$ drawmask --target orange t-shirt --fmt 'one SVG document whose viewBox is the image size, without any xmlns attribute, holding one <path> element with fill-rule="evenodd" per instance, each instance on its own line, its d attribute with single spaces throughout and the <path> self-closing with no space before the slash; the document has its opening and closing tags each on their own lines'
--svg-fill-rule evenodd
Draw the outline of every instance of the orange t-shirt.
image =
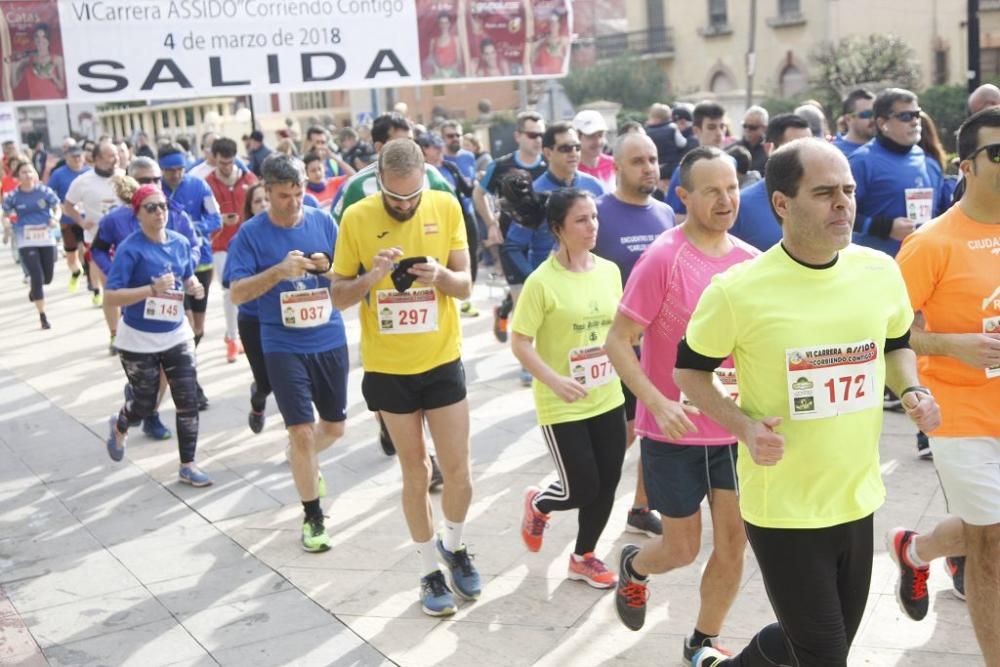
<svg viewBox="0 0 1000 667">
<path fill-rule="evenodd" d="M 922 312 L 926 322 L 926 331 L 937 333 L 1000 333 L 1000 224 L 977 223 L 956 205 L 905 239 L 896 258 L 906 283 L 913 310 Z M 920 380 L 932 390 L 941 408 L 942 426 L 931 435 L 942 437 L 1000 436 L 1000 371 L 972 367 L 950 356 L 919 356 L 918 365 Z"/>
</svg>

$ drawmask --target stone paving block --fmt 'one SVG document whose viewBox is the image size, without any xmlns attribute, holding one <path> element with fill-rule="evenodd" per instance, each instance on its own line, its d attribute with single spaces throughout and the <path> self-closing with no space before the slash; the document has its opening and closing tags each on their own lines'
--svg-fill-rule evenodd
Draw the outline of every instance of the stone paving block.
<svg viewBox="0 0 1000 667">
<path fill-rule="evenodd" d="M 380 667 L 391 664 L 382 654 L 343 625 L 334 628 L 321 627 L 288 634 L 281 637 L 281 641 L 262 640 L 213 651 L 213 656 L 222 666 L 244 667 L 248 665 L 259 667 L 293 665 L 305 667 L 334 665 L 348 667 Z"/>
<path fill-rule="evenodd" d="M 207 658 L 207 652 L 173 619 L 167 619 L 140 626 L 66 644 L 47 647 L 44 652 L 51 665 L 57 667 L 65 665 L 75 667 L 112 665 L 126 667 L 162 667 L 187 661 Z"/>
<path fill-rule="evenodd" d="M 17 578 L 4 581 L 3 588 L 8 598 L 22 615 L 32 611 L 75 602 L 140 586 L 140 582 L 119 561 L 106 551 L 97 551 L 89 554 L 58 556 L 37 562 L 31 567 L 20 570 Z"/>
<path fill-rule="evenodd" d="M 420 643 L 424 637 L 444 623 L 449 622 L 427 616 L 420 618 L 402 618 L 396 619 L 380 617 L 355 616 L 338 614 L 337 618 L 363 639 L 374 646 L 389 659 L 400 665 L 407 664 L 404 660 L 407 653 Z"/>
<path fill-rule="evenodd" d="M 178 615 L 189 615 L 208 608 L 245 601 L 254 598 L 290 590 L 292 586 L 287 580 L 255 559 L 235 566 L 213 568 L 209 572 L 148 584 L 147 589 L 172 613 Z"/>
<path fill-rule="evenodd" d="M 376 586 L 378 581 L 390 573 L 382 571 L 359 571 L 343 572 L 312 568 L 284 567 L 279 570 L 280 575 L 286 578 L 288 582 L 318 604 L 343 620 L 343 609 L 357 608 L 357 601 L 368 598 L 367 591 L 369 587 Z M 405 578 L 411 585 L 414 580 L 414 575 Z M 357 618 L 365 617 L 360 614 Z M 403 574 L 397 573 L 401 578 Z"/>
<path fill-rule="evenodd" d="M 214 482 L 209 488 L 195 488 L 184 484 L 172 483 L 171 490 L 176 496 L 210 522 L 274 508 L 280 505 L 275 499 L 254 485 L 246 483 L 241 477 L 226 469 L 216 469 L 208 471 Z"/>
<path fill-rule="evenodd" d="M 25 622 L 32 630 L 32 634 L 43 648 L 58 644 L 66 644 L 114 632 L 126 630 L 170 617 L 170 612 L 144 588 L 140 587 L 99 596 L 76 602 L 35 610 L 24 615 Z"/>
<path fill-rule="evenodd" d="M 928 650 L 956 655 L 979 655 L 980 653 L 971 633 L 971 623 L 966 604 L 942 594 L 933 598 L 928 616 L 921 622 L 915 622 L 904 616 L 893 595 L 880 595 L 874 606 L 871 618 L 856 640 L 857 645 L 902 650 Z"/>
<path fill-rule="evenodd" d="M 235 565 L 253 558 L 236 543 L 211 525 L 186 531 L 184 535 L 170 534 L 154 534 L 133 539 L 109 548 L 110 552 L 117 558 L 141 581 L 146 584 L 173 579 L 183 576 L 208 572 L 213 569 Z"/>
<path fill-rule="evenodd" d="M 61 530 L 47 532 L 40 535 L 26 535 L 0 538 L 0 567 L 4 572 L 3 578 L 17 578 L 19 570 L 33 567 L 38 561 L 59 556 L 72 556 L 92 553 L 102 549 L 102 546 L 83 525 L 78 522 Z"/>
<path fill-rule="evenodd" d="M 399 660 L 401 664 L 416 667 L 439 665 L 459 666 L 472 664 L 484 667 L 511 667 L 532 665 L 550 647 L 556 643 L 565 631 L 561 628 L 544 626 L 532 627 L 502 624 L 489 624 L 453 622 L 443 622 L 429 633 L 412 649 Z"/>
<path fill-rule="evenodd" d="M 848 659 L 848 666 L 854 667 L 982 667 L 985 663 L 981 656 L 957 656 L 953 654 L 928 650 L 898 650 L 860 646 L 856 642 Z"/>
</svg>

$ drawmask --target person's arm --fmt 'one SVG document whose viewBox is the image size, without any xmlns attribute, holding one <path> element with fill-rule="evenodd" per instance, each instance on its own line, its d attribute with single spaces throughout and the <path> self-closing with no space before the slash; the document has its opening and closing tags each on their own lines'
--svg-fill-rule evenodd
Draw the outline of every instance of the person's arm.
<svg viewBox="0 0 1000 667">
<path fill-rule="evenodd" d="M 445 295 L 461 300 L 468 299 L 471 295 L 472 285 L 469 270 L 470 258 L 468 249 L 451 250 L 445 267 L 436 262 L 421 263 L 413 265 L 408 272 L 415 276 L 418 283 L 427 286 L 433 286 Z"/>
<path fill-rule="evenodd" d="M 511 223 L 506 237 L 503 241 L 500 252 L 515 266 L 519 274 L 526 277 L 532 272 L 533 268 L 528 258 L 533 231 L 517 223 Z"/>
<path fill-rule="evenodd" d="M 174 289 L 176 279 L 173 273 L 166 273 L 153 280 L 150 284 L 137 287 L 129 287 L 114 289 L 105 289 L 104 295 L 105 303 L 112 307 L 125 307 L 139 302 L 147 298 L 159 296 L 168 290 Z"/>
<path fill-rule="evenodd" d="M 303 275 L 308 271 L 316 268 L 313 262 L 300 251 L 292 249 L 280 263 L 252 276 L 242 278 L 232 281 L 230 287 L 230 297 L 233 304 L 237 306 L 260 297 L 271 289 L 282 280 L 289 280 Z"/>
<path fill-rule="evenodd" d="M 649 379 L 643 370 L 633 348 L 637 344 L 644 329 L 643 325 L 619 311 L 616 315 L 604 346 L 607 353 L 620 378 L 639 401 L 643 403 L 653 416 L 662 433 L 669 438 L 680 438 L 689 433 L 695 432 L 696 428 L 686 414 L 698 414 L 696 409 L 666 398 Z"/>
<path fill-rule="evenodd" d="M 916 366 L 916 353 L 908 346 L 903 346 L 908 335 L 901 339 L 894 339 L 901 342 L 899 347 L 889 350 L 893 338 L 886 341 L 887 352 L 885 356 L 886 372 L 886 385 L 898 396 L 907 415 L 922 432 L 929 433 L 940 427 L 941 421 L 940 410 L 934 398 L 926 388 L 920 387 Z"/>
<path fill-rule="evenodd" d="M 980 333 L 939 333 L 929 332 L 924 329 L 921 321 L 915 320 L 910 332 L 910 345 L 916 354 L 926 356 L 946 356 L 956 359 L 969 366 L 983 369 L 1000 365 L 1000 335 Z"/>
<path fill-rule="evenodd" d="M 82 227 L 84 226 L 83 218 L 80 212 L 74 203 L 68 199 L 62 203 L 62 212 L 76 224 Z"/>
<path fill-rule="evenodd" d="M 109 238 L 112 233 L 112 226 L 115 220 L 110 214 L 101 219 L 104 224 L 99 224 L 98 231 L 91 245 L 90 251 L 91 257 L 105 276 L 110 275 L 112 264 L 112 259 L 110 255 L 110 250 L 115 246 Z"/>
<path fill-rule="evenodd" d="M 372 288 L 393 271 L 395 262 L 404 255 L 399 247 L 393 247 L 380 250 L 373 260 L 371 269 L 360 275 L 349 276 L 336 272 L 332 269 L 327 275 L 331 281 L 331 296 L 334 307 L 342 311 L 360 302 L 369 292 Z"/>
<path fill-rule="evenodd" d="M 560 375 L 545 362 L 538 353 L 533 344 L 533 338 L 514 331 L 511 338 L 511 348 L 514 355 L 525 369 L 535 378 L 547 386 L 562 400 L 567 403 L 571 403 L 588 395 L 587 390 L 572 378 Z"/>
<path fill-rule="evenodd" d="M 209 186 L 202 181 L 202 184 L 204 189 L 202 199 L 202 214 L 201 219 L 198 223 L 199 230 L 205 239 L 210 239 L 215 232 L 221 229 L 222 225 L 220 210 L 217 202 Z"/>
</svg>

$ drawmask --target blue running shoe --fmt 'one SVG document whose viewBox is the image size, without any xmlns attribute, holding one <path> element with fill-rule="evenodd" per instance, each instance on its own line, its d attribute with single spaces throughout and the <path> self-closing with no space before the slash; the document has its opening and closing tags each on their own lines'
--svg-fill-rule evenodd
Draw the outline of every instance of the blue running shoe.
<svg viewBox="0 0 1000 667">
<path fill-rule="evenodd" d="M 697 651 L 693 656 L 690 663 L 692 667 L 714 667 L 723 663 L 730 657 L 727 654 L 720 650 L 713 647 L 704 647 Z"/>
<path fill-rule="evenodd" d="M 195 487 L 204 487 L 212 485 L 213 482 L 210 477 L 198 468 L 193 465 L 189 467 L 181 466 L 179 469 L 179 481 L 183 483 L 189 484 Z"/>
<path fill-rule="evenodd" d="M 457 610 L 456 603 L 443 574 L 439 569 L 421 578 L 421 589 L 420 596 L 423 612 L 432 616 L 446 616 L 453 615 Z"/>
<path fill-rule="evenodd" d="M 172 438 L 172 433 L 161 421 L 158 413 L 154 413 L 143 420 L 142 430 L 145 435 L 156 440 L 166 440 Z"/>
<path fill-rule="evenodd" d="M 118 419 L 117 415 L 112 415 L 109 419 L 109 436 L 106 442 L 107 451 L 111 459 L 116 462 L 120 462 L 124 456 L 126 443 L 124 439 L 121 448 L 118 447 L 116 435 L 117 431 L 117 423 Z"/>
<path fill-rule="evenodd" d="M 447 564 L 451 573 L 452 582 L 459 595 L 468 600 L 475 600 L 480 596 L 481 590 L 480 575 L 472 563 L 472 559 L 465 545 L 454 552 L 448 551 L 444 546 L 442 541 L 439 537 L 436 541 L 438 551 Z"/>
</svg>

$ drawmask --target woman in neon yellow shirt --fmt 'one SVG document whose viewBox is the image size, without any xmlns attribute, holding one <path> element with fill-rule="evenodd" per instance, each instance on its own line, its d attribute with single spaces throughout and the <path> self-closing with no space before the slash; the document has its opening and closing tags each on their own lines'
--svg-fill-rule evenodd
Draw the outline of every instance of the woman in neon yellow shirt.
<svg viewBox="0 0 1000 667">
<path fill-rule="evenodd" d="M 624 457 L 626 439 L 624 401 L 621 385 L 603 347 L 622 293 L 620 273 L 615 264 L 590 253 L 596 244 L 598 224 L 595 202 L 589 193 L 570 187 L 552 192 L 547 205 L 548 224 L 559 248 L 528 277 L 513 317 L 512 352 L 532 375 L 537 416 L 560 478 L 544 490 L 532 486 L 525 491 L 522 537 L 530 550 L 539 551 L 550 512 L 579 508 L 579 527 L 575 549 L 570 559 L 568 577 L 601 589 L 615 586 L 617 577 L 592 553 L 610 515 Z"/>
</svg>

